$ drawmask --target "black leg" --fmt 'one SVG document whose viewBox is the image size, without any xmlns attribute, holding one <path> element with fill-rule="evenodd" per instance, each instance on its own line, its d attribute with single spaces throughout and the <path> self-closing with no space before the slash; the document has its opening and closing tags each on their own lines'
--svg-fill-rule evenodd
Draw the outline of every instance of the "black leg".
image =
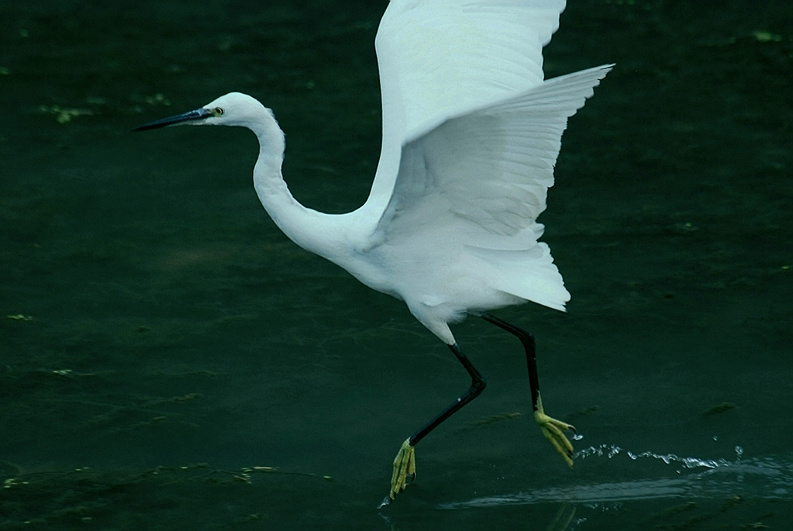
<svg viewBox="0 0 793 531">
<path fill-rule="evenodd" d="M 529 377 L 531 396 L 533 411 L 538 411 L 539 385 L 538 374 L 536 360 L 536 346 L 534 338 L 532 334 L 487 313 L 484 313 L 480 316 L 487 321 L 503 329 L 516 336 L 523 345 L 525 350 Z"/>
<path fill-rule="evenodd" d="M 444 421 L 479 395 L 486 386 L 486 381 L 455 343 L 449 347 L 471 377 L 472 381 L 470 388 L 433 419 L 404 441 L 394 461 L 391 488 L 389 495 L 380 506 L 389 504 L 396 496 L 404 490 L 407 485 L 408 481 L 415 478 L 415 458 L 414 447 L 428 434 Z"/>
<path fill-rule="evenodd" d="M 569 424 L 552 418 L 545 414 L 539 388 L 535 341 L 533 335 L 525 331 L 487 313 L 480 314 L 486 321 L 490 322 L 516 336 L 524 346 L 527 362 L 533 411 L 535 420 L 540 427 L 544 435 L 563 458 L 568 465 L 573 467 L 573 446 L 564 434 L 564 430 L 575 432 L 575 428 Z"/>
<path fill-rule="evenodd" d="M 459 397 L 438 415 L 424 426 L 414 433 L 409 439 L 409 445 L 414 446 L 422 439 L 440 424 L 479 395 L 486 388 L 486 381 L 456 344 L 449 345 L 449 347 L 472 378 L 472 383 L 468 390 Z"/>
<path fill-rule="evenodd" d="M 486 386 L 485 380 L 456 344 L 448 346 L 472 378 L 471 387 L 455 401 L 429 422 L 404 441 L 394 461 L 390 493 L 380 506 L 386 505 L 405 489 L 409 479 L 415 479 L 415 445 L 440 424 L 479 395 Z M 481 317 L 516 336 L 521 342 L 525 350 L 529 375 L 532 404 L 535 419 L 545 436 L 568 464 L 572 466 L 573 447 L 564 434 L 565 430 L 575 431 L 573 426 L 552 418 L 545 414 L 540 396 L 534 337 L 529 333 L 489 314 L 483 313 Z"/>
</svg>

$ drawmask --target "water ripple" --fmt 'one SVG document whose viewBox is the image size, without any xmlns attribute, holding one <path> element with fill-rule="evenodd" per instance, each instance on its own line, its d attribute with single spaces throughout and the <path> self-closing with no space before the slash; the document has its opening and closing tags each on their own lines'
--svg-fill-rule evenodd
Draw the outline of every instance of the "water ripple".
<svg viewBox="0 0 793 531">
<path fill-rule="evenodd" d="M 709 499 L 730 496 L 768 500 L 793 501 L 793 455 L 779 458 L 765 457 L 743 459 L 743 448 L 735 446 L 736 460 L 683 457 L 673 454 L 662 454 L 650 451 L 634 452 L 615 446 L 606 444 L 585 449 L 577 453 L 576 459 L 604 458 L 608 459 L 653 460 L 673 468 L 674 477 L 646 477 L 622 481 L 612 481 L 583 485 L 579 484 L 541 488 L 525 492 L 479 497 L 470 500 L 440 504 L 439 508 L 444 509 L 522 505 L 556 502 L 591 504 L 666 498 Z"/>
</svg>

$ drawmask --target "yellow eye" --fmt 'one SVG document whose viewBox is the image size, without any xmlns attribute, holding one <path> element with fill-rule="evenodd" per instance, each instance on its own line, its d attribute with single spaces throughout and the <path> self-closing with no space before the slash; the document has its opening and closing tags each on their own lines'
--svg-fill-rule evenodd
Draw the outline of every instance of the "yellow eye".
<svg viewBox="0 0 793 531">
<path fill-rule="evenodd" d="M 212 114 L 217 117 L 222 116 L 224 113 L 224 109 L 220 107 L 214 107 L 216 108 L 212 109 Z"/>
</svg>

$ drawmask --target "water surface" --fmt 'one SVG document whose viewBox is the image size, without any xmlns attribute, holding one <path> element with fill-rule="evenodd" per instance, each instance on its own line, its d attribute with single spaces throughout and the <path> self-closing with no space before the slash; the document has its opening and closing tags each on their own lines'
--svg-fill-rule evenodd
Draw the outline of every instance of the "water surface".
<svg viewBox="0 0 793 531">
<path fill-rule="evenodd" d="M 786 1 L 702 3 L 572 0 L 545 58 L 549 77 L 608 62 L 618 65 L 569 126 L 549 200 L 546 237 L 573 297 L 567 315 L 531 305 L 501 311 L 498 315 L 535 332 L 543 392 L 549 413 L 574 423 L 580 431 L 574 470 L 567 469 L 532 424 L 522 353 L 514 339 L 474 318 L 455 328 L 456 338 L 488 379 L 488 391 L 418 446 L 418 479 L 393 506 L 376 510 L 388 487 L 391 460 L 403 439 L 468 386 L 465 376 L 446 348 L 414 321 L 400 302 L 362 287 L 336 267 L 293 246 L 266 217 L 250 185 L 256 139 L 244 130 L 184 128 L 134 135 L 125 131 L 143 122 L 197 107 L 232 89 L 250 93 L 274 109 L 287 135 L 286 176 L 295 195 L 308 206 L 331 212 L 351 211 L 365 199 L 379 152 L 379 92 L 372 40 L 386 2 L 281 1 L 274 7 L 232 0 L 217 2 L 115 2 L 2 3 L 0 78 L 6 102 L 0 124 L 0 428 L 0 528 L 200 529 L 245 527 L 275 529 L 492 529 L 494 521 L 508 529 L 739 529 L 754 525 L 784 529 L 793 515 L 793 327 L 793 208 L 793 106 L 789 86 L 793 46 L 793 12 Z"/>
</svg>

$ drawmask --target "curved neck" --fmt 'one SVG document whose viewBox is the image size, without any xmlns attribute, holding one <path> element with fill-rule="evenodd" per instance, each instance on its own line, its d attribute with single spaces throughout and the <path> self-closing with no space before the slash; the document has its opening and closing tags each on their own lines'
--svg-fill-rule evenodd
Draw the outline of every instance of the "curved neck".
<svg viewBox="0 0 793 531">
<path fill-rule="evenodd" d="M 258 138 L 260 146 L 259 156 L 254 169 L 254 186 L 261 203 L 272 219 L 285 235 L 302 248 L 328 258 L 338 246 L 341 235 L 337 229 L 336 216 L 321 213 L 303 206 L 293 197 L 282 177 L 282 167 L 285 149 L 284 134 L 270 110 L 262 106 L 263 115 L 251 128 Z"/>
</svg>

